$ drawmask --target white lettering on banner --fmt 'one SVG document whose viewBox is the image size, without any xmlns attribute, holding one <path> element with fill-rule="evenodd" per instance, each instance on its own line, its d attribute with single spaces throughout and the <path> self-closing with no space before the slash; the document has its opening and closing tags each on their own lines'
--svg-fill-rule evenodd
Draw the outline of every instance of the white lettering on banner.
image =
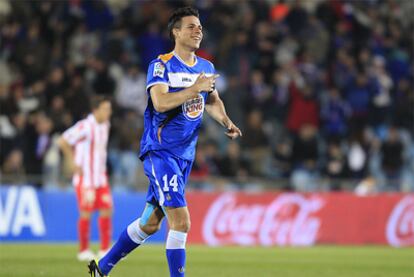
<svg viewBox="0 0 414 277">
<path fill-rule="evenodd" d="M 15 236 L 19 236 L 25 227 L 30 228 L 33 235 L 36 236 L 41 236 L 45 235 L 45 226 L 35 189 L 30 187 L 23 187 L 19 189 L 15 187 L 11 187 L 8 191 L 5 201 L 4 210 L 0 198 L 0 236 L 8 236 L 11 228 L 11 235 Z M 14 222 L 12 221 L 13 217 L 14 213 Z"/>
<path fill-rule="evenodd" d="M 410 195 L 405 197 L 396 205 L 391 214 L 388 221 L 386 231 L 386 236 L 388 241 L 390 245 L 397 247 L 408 246 L 414 246 L 414 196 Z"/>
<path fill-rule="evenodd" d="M 323 205 L 321 198 L 312 198 L 308 199 L 299 194 L 283 194 L 275 198 L 271 203 L 266 205 L 256 204 L 249 205 L 245 204 L 237 205 L 236 195 L 232 194 L 224 194 L 217 199 L 210 207 L 205 218 L 202 231 L 204 240 L 210 245 L 214 246 L 226 244 L 252 245 L 259 244 L 267 246 L 274 245 L 288 245 L 305 246 L 314 244 L 321 224 L 319 218 L 312 216 L 312 213 L 317 212 Z"/>
<path fill-rule="evenodd" d="M 11 187 L 6 195 L 5 202 L 3 206 L 2 199 L 0 196 L 0 236 L 6 236 L 9 232 L 12 221 L 13 211 L 17 199 L 18 193 L 18 189 L 15 187 Z M 4 210 L 3 208 L 4 205 Z"/>
</svg>

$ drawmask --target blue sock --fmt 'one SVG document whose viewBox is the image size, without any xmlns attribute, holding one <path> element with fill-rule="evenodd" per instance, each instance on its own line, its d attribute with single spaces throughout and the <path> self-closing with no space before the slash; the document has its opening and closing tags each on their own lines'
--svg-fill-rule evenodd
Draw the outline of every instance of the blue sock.
<svg viewBox="0 0 414 277">
<path fill-rule="evenodd" d="M 186 254 L 185 246 L 187 235 L 186 233 L 174 230 L 170 230 L 168 235 L 166 247 L 166 254 L 170 272 L 170 277 L 181 277 L 185 276 L 185 272 Z"/>
<path fill-rule="evenodd" d="M 148 236 L 140 229 L 139 224 L 139 219 L 129 225 L 127 229 L 122 232 L 117 241 L 106 255 L 101 259 L 100 259 L 98 264 L 99 268 L 104 275 L 108 275 L 109 273 L 119 260 L 124 257 L 144 242 Z"/>
<path fill-rule="evenodd" d="M 169 267 L 170 273 L 170 277 L 172 277 L 181 276 L 179 277 L 185 276 L 185 271 L 186 253 L 185 249 L 167 249 L 166 252 Z"/>
</svg>

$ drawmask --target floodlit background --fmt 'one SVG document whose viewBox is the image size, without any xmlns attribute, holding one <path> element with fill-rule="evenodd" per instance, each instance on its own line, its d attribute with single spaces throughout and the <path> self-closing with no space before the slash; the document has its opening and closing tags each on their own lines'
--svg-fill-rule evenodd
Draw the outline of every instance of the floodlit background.
<svg viewBox="0 0 414 277">
<path fill-rule="evenodd" d="M 206 115 L 199 139 L 196 158 L 187 188 L 189 204 L 192 215 L 192 229 L 189 239 L 190 244 L 260 246 L 237 251 L 252 254 L 242 261 L 221 265 L 213 248 L 193 248 L 200 257 L 211 254 L 205 265 L 200 258 L 189 259 L 189 276 L 221 276 L 211 272 L 211 267 L 228 268 L 222 276 L 279 276 L 382 276 L 411 276 L 414 258 L 407 249 L 375 248 L 355 248 L 361 256 L 353 260 L 343 259 L 349 254 L 340 247 L 284 249 L 278 246 L 341 245 L 381 244 L 401 247 L 414 245 L 414 19 L 414 2 L 407 0 L 326 1 L 322 0 L 194 1 L 141 1 L 119 0 L 93 1 L 24 1 L 0 0 L 0 276 L 29 276 L 24 266 L 20 273 L 13 273 L 25 251 L 10 242 L 55 242 L 50 245 L 30 245 L 44 253 L 33 276 L 60 276 L 51 269 L 63 267 L 74 268 L 70 276 L 79 276 L 83 270 L 75 261 L 76 249 L 74 245 L 65 246 L 61 259 L 68 262 L 60 264 L 49 253 L 60 250 L 59 242 L 75 243 L 77 210 L 67 165 L 57 147 L 56 139 L 63 131 L 88 114 L 90 98 L 96 94 L 113 98 L 114 111 L 108 153 L 108 166 L 115 203 L 114 238 L 142 211 L 147 183 L 138 155 L 140 138 L 143 130 L 143 113 L 147 104 L 146 73 L 150 60 L 173 49 L 167 30 L 168 17 L 175 8 L 190 4 L 199 10 L 204 36 L 198 55 L 213 62 L 220 76 L 216 84 L 231 119 L 243 130 L 242 140 L 227 141 L 223 129 Z M 164 276 L 167 271 L 154 274 L 154 268 L 166 268 L 161 248 L 158 260 L 142 272 L 143 276 Z M 280 257 L 296 254 L 300 266 L 294 266 Z M 119 274 L 126 277 L 141 261 L 137 255 L 129 270 Z M 165 224 L 159 235 L 152 242 L 163 242 L 166 228 Z M 331 254 L 336 258 L 332 270 L 328 271 Z M 319 266 L 311 267 L 313 256 L 326 257 L 314 262 Z M 261 246 L 274 246 L 275 253 Z M 96 225 L 92 233 L 93 240 L 97 238 Z"/>
</svg>

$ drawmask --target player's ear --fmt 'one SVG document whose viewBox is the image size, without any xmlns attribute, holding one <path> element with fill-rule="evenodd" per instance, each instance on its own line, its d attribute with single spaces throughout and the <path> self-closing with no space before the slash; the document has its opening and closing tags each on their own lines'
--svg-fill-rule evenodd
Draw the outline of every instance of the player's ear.
<svg viewBox="0 0 414 277">
<path fill-rule="evenodd" d="M 176 39 L 178 35 L 178 30 L 180 29 L 176 28 L 172 28 L 174 29 L 172 30 L 174 38 Z"/>
</svg>

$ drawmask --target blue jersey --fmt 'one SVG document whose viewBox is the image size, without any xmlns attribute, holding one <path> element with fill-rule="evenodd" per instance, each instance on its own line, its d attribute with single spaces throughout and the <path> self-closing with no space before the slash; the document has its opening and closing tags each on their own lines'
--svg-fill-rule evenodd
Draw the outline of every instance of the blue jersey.
<svg viewBox="0 0 414 277">
<path fill-rule="evenodd" d="M 144 132 L 141 141 L 141 146 L 140 157 L 142 160 L 148 151 L 157 150 L 163 150 L 168 152 L 174 156 L 189 161 L 193 161 L 195 156 L 195 149 L 201 124 L 206 101 L 208 96 L 208 92 L 200 92 L 198 97 L 187 101 L 180 106 L 167 112 L 157 112 L 154 107 L 150 97 L 148 97 L 148 105 L 144 114 Z M 169 88 L 169 93 L 174 93 L 194 84 L 198 76 L 203 72 L 208 76 L 215 74 L 215 70 L 212 63 L 202 58 L 196 56 L 196 60 L 194 64 L 190 66 L 183 62 L 177 55 L 173 53 L 161 55 L 150 63 L 147 76 L 147 93 L 150 94 L 150 88 L 157 84 L 166 84 Z"/>
</svg>

